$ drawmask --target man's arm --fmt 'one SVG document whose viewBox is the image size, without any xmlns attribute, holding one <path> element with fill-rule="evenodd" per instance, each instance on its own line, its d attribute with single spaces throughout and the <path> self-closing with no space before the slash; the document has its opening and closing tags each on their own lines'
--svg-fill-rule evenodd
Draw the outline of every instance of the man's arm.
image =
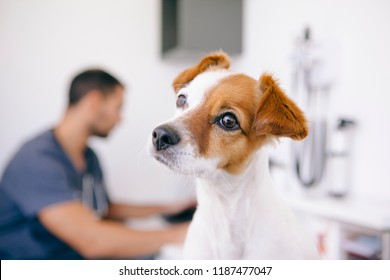
<svg viewBox="0 0 390 280">
<path fill-rule="evenodd" d="M 175 214 L 180 212 L 188 208 L 195 207 L 196 204 L 195 201 L 190 201 L 188 202 L 180 203 L 165 205 L 156 205 L 152 206 L 136 205 L 132 205 L 120 203 L 114 203 L 110 205 L 109 210 L 107 217 L 115 219 L 123 219 L 134 218 L 145 217 L 157 214 Z"/>
<path fill-rule="evenodd" d="M 71 201 L 58 204 L 44 208 L 38 215 L 40 221 L 48 230 L 79 252 L 83 257 L 91 259 L 102 258 L 130 258 L 156 254 L 164 243 L 179 243 L 183 242 L 187 229 L 187 224 L 178 225 L 163 230 L 147 231 L 133 230 L 117 222 L 111 221 L 99 220 L 90 209 L 88 209 L 79 202 Z"/>
</svg>

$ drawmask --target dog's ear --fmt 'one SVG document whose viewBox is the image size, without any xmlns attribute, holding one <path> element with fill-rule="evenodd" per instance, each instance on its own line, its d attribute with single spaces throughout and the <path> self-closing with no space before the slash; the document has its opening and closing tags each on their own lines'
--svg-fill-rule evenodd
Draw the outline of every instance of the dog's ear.
<svg viewBox="0 0 390 280">
<path fill-rule="evenodd" d="M 201 60 L 198 64 L 187 69 L 180 73 L 175 79 L 173 83 L 173 87 L 176 93 L 184 86 L 195 78 L 197 75 L 210 69 L 228 69 L 230 66 L 230 60 L 227 54 L 222 51 L 218 51 L 210 54 L 201 59 Z"/>
<path fill-rule="evenodd" d="M 262 95 L 260 100 L 260 104 L 253 126 L 256 135 L 264 135 L 268 134 L 280 137 L 289 137 L 295 140 L 300 140 L 305 138 L 308 134 L 307 122 L 303 113 L 293 101 L 287 97 L 274 80 L 271 75 L 265 74 L 260 77 L 259 85 Z"/>
</svg>

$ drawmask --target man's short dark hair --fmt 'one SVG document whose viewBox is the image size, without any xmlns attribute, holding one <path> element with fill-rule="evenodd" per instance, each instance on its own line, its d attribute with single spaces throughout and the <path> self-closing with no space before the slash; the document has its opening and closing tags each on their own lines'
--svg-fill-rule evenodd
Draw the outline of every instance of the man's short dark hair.
<svg viewBox="0 0 390 280">
<path fill-rule="evenodd" d="M 91 91 L 96 90 L 100 91 L 104 95 L 108 95 L 114 91 L 117 86 L 123 87 L 122 83 L 118 81 L 115 77 L 104 71 L 99 69 L 91 69 L 83 72 L 74 77 L 71 83 L 69 93 L 69 107 L 79 102 L 87 93 Z"/>
</svg>

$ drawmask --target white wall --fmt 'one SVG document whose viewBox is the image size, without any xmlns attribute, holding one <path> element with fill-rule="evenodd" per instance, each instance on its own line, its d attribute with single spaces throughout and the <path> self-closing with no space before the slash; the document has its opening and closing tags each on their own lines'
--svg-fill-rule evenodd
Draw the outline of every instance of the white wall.
<svg viewBox="0 0 390 280">
<path fill-rule="evenodd" d="M 72 75 L 84 68 L 91 66 L 103 67 L 119 77 L 128 86 L 127 101 L 124 111 L 124 121 L 107 140 L 94 140 L 92 144 L 102 159 L 113 198 L 128 201 L 159 201 L 172 200 L 189 195 L 193 189 L 189 181 L 164 170 L 145 154 L 144 148 L 153 126 L 172 116 L 174 103 L 170 83 L 174 77 L 188 62 L 162 62 L 159 55 L 160 17 L 160 1 L 154 0 L 79 1 L 21 0 L 0 0 L 0 170 L 2 171 L 7 161 L 21 143 L 36 132 L 51 126 L 59 119 L 65 107 L 68 82 Z M 388 160 L 390 156 L 388 124 L 390 110 L 385 110 L 389 103 L 390 86 L 388 73 L 390 42 L 390 2 L 385 0 L 336 1 L 304 0 L 299 1 L 277 0 L 246 0 L 244 10 L 244 54 L 239 58 L 235 58 L 233 68 L 257 77 L 265 70 L 273 72 L 279 77 L 283 87 L 287 89 L 291 86 L 289 56 L 294 39 L 307 23 L 311 26 L 318 39 L 330 37 L 340 42 L 342 46 L 343 67 L 336 97 L 331 100 L 334 113 L 354 117 L 358 122 L 353 180 L 355 194 L 377 198 L 390 198 Z"/>
<path fill-rule="evenodd" d="M 113 198 L 128 201 L 161 201 L 178 199 L 191 193 L 192 187 L 186 187 L 187 181 L 166 171 L 148 157 L 144 148 L 153 128 L 158 123 L 168 118 L 173 114 L 174 98 L 170 85 L 175 75 L 183 66 L 172 66 L 161 61 L 159 57 L 159 20 L 160 8 L 159 1 L 151 0 L 91 1 L 12 0 L 6 1 L 0 0 L 0 118 L 1 122 L 0 151 L 0 167 L 1 173 L 9 158 L 25 139 L 55 124 L 65 110 L 68 82 L 75 73 L 87 67 L 103 67 L 117 76 L 127 85 L 127 101 L 124 110 L 124 121 L 113 133 L 109 139 L 103 140 L 96 139 L 91 144 L 97 151 L 101 158 Z"/>
<path fill-rule="evenodd" d="M 287 0 L 246 0 L 245 4 L 244 41 L 244 54 L 236 67 L 256 77 L 263 71 L 270 71 L 276 74 L 283 86 L 288 91 L 291 87 L 291 53 L 294 41 L 307 24 L 312 28 L 315 40 L 322 43 L 328 40 L 339 43 L 341 47 L 341 67 L 338 85 L 332 91 L 330 107 L 333 117 L 342 116 L 353 117 L 358 123 L 354 148 L 352 188 L 353 195 L 390 200 L 389 174 L 389 165 L 390 151 L 389 144 L 390 112 L 388 108 L 390 100 L 390 85 L 389 81 L 390 49 L 390 1 L 382 0 L 342 0 L 338 1 L 300 0 L 291 1 Z"/>
</svg>

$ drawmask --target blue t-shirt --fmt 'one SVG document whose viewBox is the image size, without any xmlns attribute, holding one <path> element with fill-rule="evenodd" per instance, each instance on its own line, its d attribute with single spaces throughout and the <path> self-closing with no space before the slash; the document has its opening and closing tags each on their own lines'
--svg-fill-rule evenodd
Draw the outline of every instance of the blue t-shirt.
<svg viewBox="0 0 390 280">
<path fill-rule="evenodd" d="M 102 171 L 96 154 L 89 148 L 85 149 L 86 169 L 85 173 L 78 173 L 71 161 L 58 142 L 52 129 L 41 134 L 25 144 L 21 148 L 11 160 L 4 172 L 0 184 L 0 259 L 78 259 L 82 258 L 76 251 L 48 231 L 40 222 L 36 215 L 43 209 L 48 206 L 67 201 L 81 201 L 96 212 L 99 216 L 103 216 L 108 209 L 109 199 L 104 184 Z"/>
</svg>

